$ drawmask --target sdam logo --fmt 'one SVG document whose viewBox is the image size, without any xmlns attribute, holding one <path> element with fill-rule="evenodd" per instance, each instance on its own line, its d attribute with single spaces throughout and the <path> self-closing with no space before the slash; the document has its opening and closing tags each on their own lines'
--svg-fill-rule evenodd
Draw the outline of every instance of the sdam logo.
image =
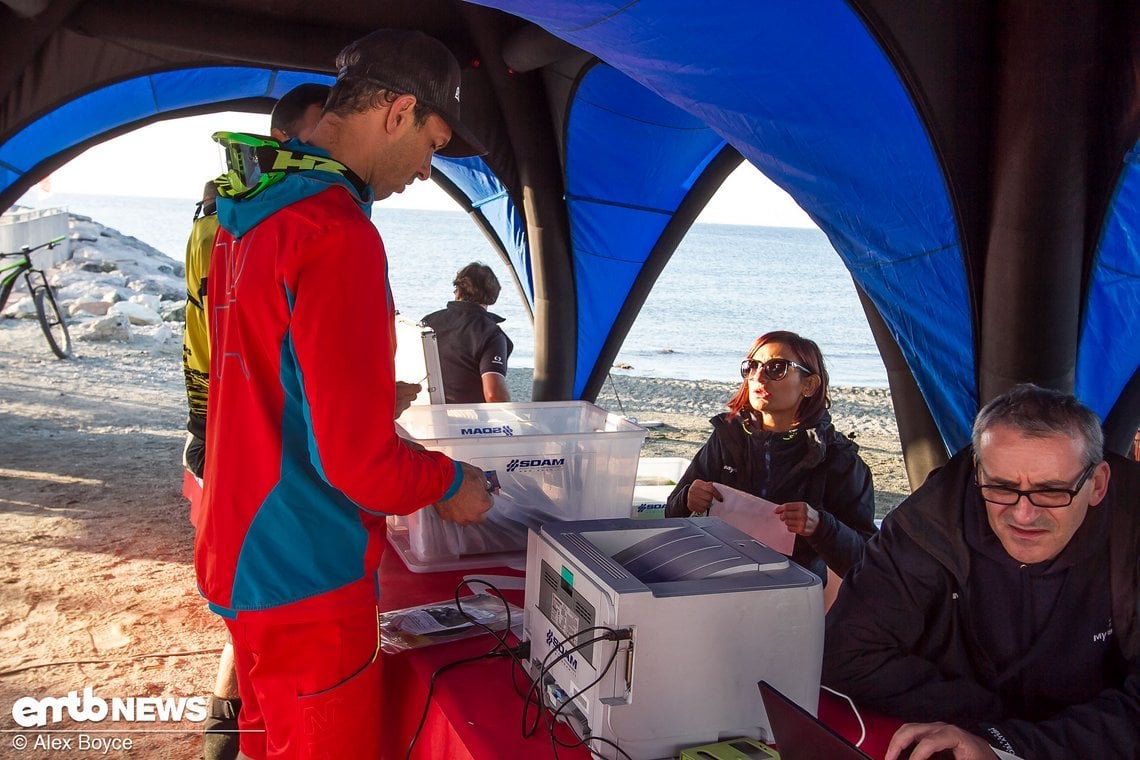
<svg viewBox="0 0 1140 760">
<path fill-rule="evenodd" d="M 483 427 L 461 428 L 459 433 L 462 436 L 499 435 L 510 437 L 513 436 L 513 428 L 507 424 L 500 426 L 489 426 Z"/>
<path fill-rule="evenodd" d="M 513 459 L 508 462 L 506 469 L 509 473 L 518 470 L 552 469 L 562 467 L 565 462 L 565 458 L 535 458 L 533 459 Z"/>
<path fill-rule="evenodd" d="M 578 667 L 578 661 L 574 656 L 573 651 L 568 651 L 565 646 L 565 641 L 557 637 L 553 630 L 548 629 L 545 638 L 547 646 L 559 653 L 559 658 L 564 660 L 571 671 L 577 671 Z"/>
</svg>

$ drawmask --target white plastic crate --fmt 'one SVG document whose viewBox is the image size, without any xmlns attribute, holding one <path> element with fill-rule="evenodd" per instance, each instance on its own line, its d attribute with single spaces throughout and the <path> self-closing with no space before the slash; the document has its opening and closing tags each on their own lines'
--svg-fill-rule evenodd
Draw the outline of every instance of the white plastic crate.
<svg viewBox="0 0 1140 760">
<path fill-rule="evenodd" d="M 630 516 L 637 519 L 655 519 L 664 518 L 667 499 L 689 466 L 691 460 L 681 457 L 644 457 L 638 462 Z"/>
<path fill-rule="evenodd" d="M 630 517 L 637 519 L 659 519 L 664 518 L 668 498 L 675 486 L 663 485 L 636 485 L 634 489 Z"/>
<path fill-rule="evenodd" d="M 498 482 L 500 489 L 485 524 L 461 527 L 441 520 L 430 506 L 404 518 L 389 518 L 389 538 L 411 571 L 420 572 L 503 565 L 524 559 L 528 530 L 551 520 L 577 520 L 629 516 L 640 450 L 647 430 L 586 401 L 412 406 L 400 417 L 400 425 L 412 440 L 482 469 Z"/>
<path fill-rule="evenodd" d="M 689 466 L 690 460 L 683 457 L 643 457 L 637 460 L 637 480 L 634 486 L 634 501 L 628 516 L 643 520 L 658 520 L 665 515 L 666 501 Z"/>
<path fill-rule="evenodd" d="M 682 457 L 645 457 L 639 459 L 636 472 L 636 483 L 640 486 L 675 486 L 683 476 L 692 460 Z"/>
</svg>

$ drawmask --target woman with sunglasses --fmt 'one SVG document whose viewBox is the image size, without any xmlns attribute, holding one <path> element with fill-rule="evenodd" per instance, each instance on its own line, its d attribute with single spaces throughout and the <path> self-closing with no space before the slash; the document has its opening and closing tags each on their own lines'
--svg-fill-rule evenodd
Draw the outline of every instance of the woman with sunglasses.
<svg viewBox="0 0 1140 760">
<path fill-rule="evenodd" d="M 729 486 L 776 503 L 778 517 L 796 537 L 791 558 L 826 581 L 828 566 L 841 578 L 861 559 L 865 542 L 874 532 L 874 491 L 870 470 L 857 454 L 858 446 L 834 429 L 827 409 L 830 405 L 828 376 L 818 344 L 789 331 L 773 331 L 758 337 L 741 366 L 742 386 L 728 403 L 728 411 L 711 419 L 713 431 L 668 499 L 666 517 L 716 514 L 715 502 L 722 500 L 717 484 Z"/>
</svg>

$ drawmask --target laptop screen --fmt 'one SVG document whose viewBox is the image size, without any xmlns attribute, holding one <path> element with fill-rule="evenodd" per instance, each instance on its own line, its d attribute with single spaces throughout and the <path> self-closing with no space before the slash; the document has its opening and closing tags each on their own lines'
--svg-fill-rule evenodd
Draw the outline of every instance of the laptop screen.
<svg viewBox="0 0 1140 760">
<path fill-rule="evenodd" d="M 766 713 L 782 760 L 871 760 L 871 758 L 789 698 L 762 679 L 758 684 Z"/>
</svg>

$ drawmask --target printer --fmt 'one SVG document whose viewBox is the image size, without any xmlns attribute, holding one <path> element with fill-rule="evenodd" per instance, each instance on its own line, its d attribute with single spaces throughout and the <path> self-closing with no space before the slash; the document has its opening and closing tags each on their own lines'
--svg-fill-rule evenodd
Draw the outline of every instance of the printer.
<svg viewBox="0 0 1140 760">
<path fill-rule="evenodd" d="M 773 741 L 756 682 L 766 680 L 813 713 L 817 711 L 822 661 L 824 615 L 821 579 L 735 528 L 712 518 L 638 520 L 623 518 L 547 523 L 529 534 L 523 627 L 531 646 L 526 668 L 545 704 L 581 736 L 605 739 L 587 743 L 600 757 L 620 758 L 615 746 L 635 760 L 676 757 L 683 748 L 743 736 Z"/>
</svg>

